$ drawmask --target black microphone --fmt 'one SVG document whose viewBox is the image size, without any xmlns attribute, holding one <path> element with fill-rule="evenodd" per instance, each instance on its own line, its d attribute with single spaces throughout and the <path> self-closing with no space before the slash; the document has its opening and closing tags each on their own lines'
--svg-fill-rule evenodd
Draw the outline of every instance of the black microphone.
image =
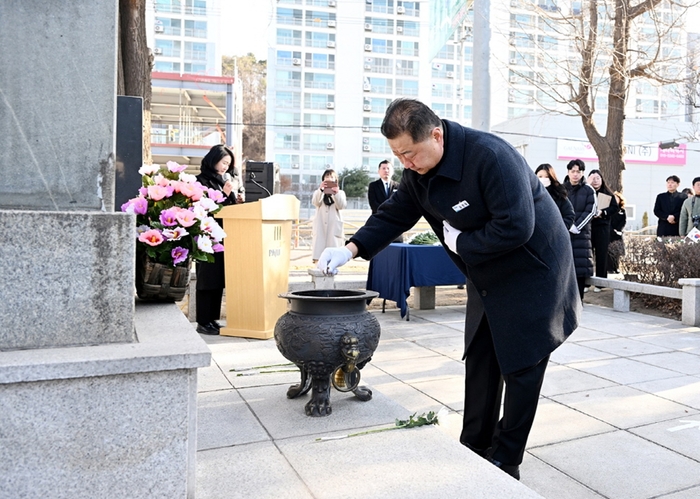
<svg viewBox="0 0 700 499">
<path fill-rule="evenodd" d="M 272 196 L 271 192 L 263 185 L 257 181 L 256 182 L 256 177 L 254 172 L 250 172 L 249 175 L 249 180 L 257 186 L 261 188 L 266 192 L 268 196 Z"/>
</svg>

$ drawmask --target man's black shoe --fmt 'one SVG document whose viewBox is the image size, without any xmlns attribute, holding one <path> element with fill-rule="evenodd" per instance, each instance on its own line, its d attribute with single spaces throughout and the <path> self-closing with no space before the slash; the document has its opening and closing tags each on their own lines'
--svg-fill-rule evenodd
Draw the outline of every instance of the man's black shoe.
<svg viewBox="0 0 700 499">
<path fill-rule="evenodd" d="M 219 330 L 210 323 L 206 325 L 198 324 L 196 329 L 199 334 L 212 335 L 219 335 Z"/>
<path fill-rule="evenodd" d="M 222 326 L 216 321 L 213 321 L 209 324 L 218 330 L 220 330 Z"/>
<path fill-rule="evenodd" d="M 520 480 L 519 465 L 506 465 L 496 460 L 491 458 L 487 458 L 490 462 L 503 471 L 509 475 L 517 480 Z"/>
</svg>

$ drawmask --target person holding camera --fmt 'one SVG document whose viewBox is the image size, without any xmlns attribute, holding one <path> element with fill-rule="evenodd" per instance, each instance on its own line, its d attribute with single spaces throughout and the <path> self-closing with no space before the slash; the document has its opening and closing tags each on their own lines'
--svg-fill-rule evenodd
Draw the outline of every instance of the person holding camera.
<svg viewBox="0 0 700 499">
<path fill-rule="evenodd" d="M 312 197 L 312 202 L 316 209 L 312 230 L 312 259 L 315 264 L 325 247 L 339 247 L 344 245 L 344 233 L 343 220 L 340 211 L 347 206 L 346 194 L 338 186 L 338 178 L 335 170 L 329 169 L 323 172 L 320 188 L 315 191 Z"/>
<path fill-rule="evenodd" d="M 700 229 L 700 177 L 693 178 L 693 196 L 686 199 L 683 204 L 680 215 L 679 234 L 683 237 L 687 236 L 690 231 L 694 228 Z"/>
</svg>

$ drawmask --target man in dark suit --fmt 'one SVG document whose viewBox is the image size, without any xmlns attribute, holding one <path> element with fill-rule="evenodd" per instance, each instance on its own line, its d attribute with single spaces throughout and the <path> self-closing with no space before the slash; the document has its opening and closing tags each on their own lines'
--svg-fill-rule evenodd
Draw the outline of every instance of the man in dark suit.
<svg viewBox="0 0 700 499">
<path fill-rule="evenodd" d="M 466 362 L 465 407 L 461 442 L 513 477 L 519 478 L 519 468 L 534 419 L 545 370 L 550 355 L 577 327 L 581 308 L 568 233 L 554 202 L 521 155 L 509 144 L 496 136 L 440 119 L 424 103 L 409 99 L 397 99 L 387 109 L 381 129 L 393 152 L 406 167 L 398 190 L 356 233 L 344 247 L 325 249 L 317 266 L 330 274 L 355 256 L 371 259 L 397 235 L 410 228 L 423 216 L 441 240 L 451 258 L 467 277 L 468 296 L 465 329 L 465 354 Z M 505 382 L 504 417 L 498 419 Z"/>
<path fill-rule="evenodd" d="M 389 160 L 384 160 L 379 163 L 378 168 L 379 179 L 370 183 L 368 187 L 368 199 L 372 214 L 376 213 L 380 205 L 390 197 L 398 188 L 398 183 L 392 180 L 393 172 L 393 166 Z"/>
<path fill-rule="evenodd" d="M 679 177 L 672 175 L 666 178 L 667 192 L 661 193 L 657 195 L 654 208 L 654 214 L 658 217 L 657 236 L 679 236 L 679 223 L 681 208 L 686 197 L 677 191 L 680 181 Z"/>
</svg>

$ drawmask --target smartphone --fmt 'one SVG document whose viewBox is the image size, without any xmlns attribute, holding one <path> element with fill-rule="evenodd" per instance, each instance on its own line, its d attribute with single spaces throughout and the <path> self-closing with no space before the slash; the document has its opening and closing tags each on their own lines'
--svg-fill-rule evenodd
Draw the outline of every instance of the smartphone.
<svg viewBox="0 0 700 499">
<path fill-rule="evenodd" d="M 332 195 L 333 193 L 332 188 L 337 187 L 339 187 L 338 186 L 337 182 L 333 181 L 326 181 L 326 186 L 324 190 L 324 194 Z"/>
</svg>

